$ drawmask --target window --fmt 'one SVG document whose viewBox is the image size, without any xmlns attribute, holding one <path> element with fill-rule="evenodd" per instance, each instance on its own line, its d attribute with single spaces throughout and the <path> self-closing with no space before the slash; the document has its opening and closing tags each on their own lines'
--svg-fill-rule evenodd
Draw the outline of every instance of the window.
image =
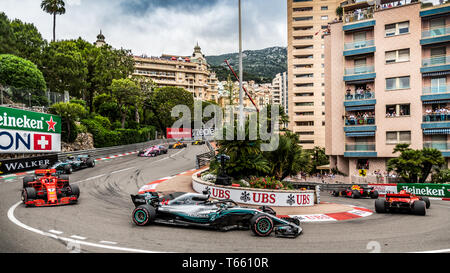
<svg viewBox="0 0 450 273">
<path fill-rule="evenodd" d="M 296 27 L 292 28 L 295 30 L 293 31 L 306 30 L 312 30 L 313 28 L 313 26 L 302 26 L 300 27 Z"/>
<path fill-rule="evenodd" d="M 411 143 L 411 131 L 393 131 L 389 132 L 390 131 L 386 132 L 386 144 L 392 144 L 407 143 Z"/>
<path fill-rule="evenodd" d="M 294 106 L 314 106 L 314 102 L 298 102 L 294 104 L 296 105 Z"/>
<path fill-rule="evenodd" d="M 321 6 L 321 10 L 328 10 L 328 6 Z"/>
<path fill-rule="evenodd" d="M 301 7 L 299 8 L 293 8 L 293 11 L 296 12 L 312 11 L 314 9 L 311 7 Z"/>
<path fill-rule="evenodd" d="M 313 39 L 313 36 L 312 35 L 309 35 L 305 36 L 295 36 L 294 39 L 297 40 L 308 40 Z"/>
<path fill-rule="evenodd" d="M 314 84 L 312 83 L 305 83 L 301 84 L 296 84 L 296 87 L 313 87 Z"/>
<path fill-rule="evenodd" d="M 388 37 L 403 34 L 409 33 L 409 21 L 405 21 L 407 22 L 402 22 L 398 23 L 385 25 L 385 37 Z"/>
<path fill-rule="evenodd" d="M 303 45 L 301 46 L 294 46 L 294 49 L 313 49 L 313 45 Z"/>
<path fill-rule="evenodd" d="M 305 17 L 295 17 L 293 18 L 295 22 L 296 21 L 306 21 L 313 20 L 313 16 L 309 16 Z"/>
<path fill-rule="evenodd" d="M 406 76 L 404 77 L 390 78 L 386 78 L 386 90 L 408 89 L 410 88 L 410 76 Z"/>
<path fill-rule="evenodd" d="M 402 50 L 386 51 L 385 54 L 385 60 L 386 64 L 393 63 L 409 61 L 410 59 L 410 49 L 400 49 Z"/>
<path fill-rule="evenodd" d="M 295 96 L 299 97 L 310 96 L 314 96 L 314 93 L 313 92 L 310 92 L 306 93 L 295 93 Z"/>
<path fill-rule="evenodd" d="M 300 121 L 295 123 L 297 124 L 295 125 L 300 126 L 314 126 L 314 121 Z"/>
<path fill-rule="evenodd" d="M 298 135 L 314 135 L 314 132 L 312 131 L 306 131 L 302 132 L 297 132 Z"/>
<path fill-rule="evenodd" d="M 357 169 L 369 169 L 369 160 L 367 159 L 358 159 L 356 165 Z"/>
<path fill-rule="evenodd" d="M 328 20 L 328 15 L 325 15 L 320 17 L 322 18 L 320 19 L 324 20 Z"/>
<path fill-rule="evenodd" d="M 296 112 L 296 115 L 301 116 L 312 116 L 314 115 L 314 111 L 307 111 L 305 112 Z"/>
<path fill-rule="evenodd" d="M 306 74 L 299 74 L 295 75 L 297 79 L 298 78 L 311 78 L 315 75 L 313 73 L 310 73 Z"/>
<path fill-rule="evenodd" d="M 356 42 L 365 41 L 366 39 L 366 32 L 357 32 L 353 34 L 353 41 Z"/>
<path fill-rule="evenodd" d="M 314 144 L 314 140 L 299 140 L 299 143 L 302 144 Z"/>
<path fill-rule="evenodd" d="M 294 68 L 313 68 L 313 64 L 301 64 L 299 65 L 295 65 Z"/>
<path fill-rule="evenodd" d="M 430 50 L 430 54 L 432 58 L 435 57 L 445 56 L 446 54 L 446 48 L 445 46 L 443 47 L 439 47 L 431 48 Z"/>
<path fill-rule="evenodd" d="M 398 104 L 396 105 L 386 105 L 386 116 L 387 118 L 394 117 L 405 116 L 409 116 L 410 114 L 410 104 Z"/>
</svg>

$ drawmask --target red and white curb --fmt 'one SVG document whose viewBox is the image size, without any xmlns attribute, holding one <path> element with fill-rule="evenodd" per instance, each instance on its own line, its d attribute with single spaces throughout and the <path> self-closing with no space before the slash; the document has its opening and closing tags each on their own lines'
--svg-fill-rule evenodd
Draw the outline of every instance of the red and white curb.
<svg viewBox="0 0 450 273">
<path fill-rule="evenodd" d="M 298 218 L 301 222 L 330 222 L 355 219 L 367 217 L 373 214 L 373 211 L 367 208 L 348 205 L 353 208 L 350 211 L 333 213 L 317 214 L 295 215 L 277 215 L 280 217 Z"/>
<path fill-rule="evenodd" d="M 29 174 L 33 174 L 35 170 L 31 170 L 31 171 L 16 173 L 8 175 L 2 176 L 0 176 L 0 179 L 7 180 L 17 178 L 17 177 Z M 108 160 L 116 158 L 134 154 L 138 153 L 140 151 L 132 151 L 134 152 L 129 152 L 116 155 L 112 155 L 107 157 L 100 158 L 96 158 L 95 161 L 99 161 Z"/>
</svg>

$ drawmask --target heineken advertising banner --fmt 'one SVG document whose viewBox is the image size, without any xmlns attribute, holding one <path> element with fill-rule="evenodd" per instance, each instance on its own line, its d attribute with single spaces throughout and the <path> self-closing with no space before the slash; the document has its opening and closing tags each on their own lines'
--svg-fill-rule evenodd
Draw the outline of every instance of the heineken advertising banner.
<svg viewBox="0 0 450 273">
<path fill-rule="evenodd" d="M 0 153 L 42 153 L 61 152 L 61 119 L 59 116 L 23 110 L 5 107 L 0 107 Z"/>
<path fill-rule="evenodd" d="M 403 190 L 410 192 L 419 196 L 423 196 L 443 198 L 450 198 L 450 184 L 435 184 L 409 183 L 399 183 L 401 184 L 397 184 L 398 191 Z"/>
</svg>

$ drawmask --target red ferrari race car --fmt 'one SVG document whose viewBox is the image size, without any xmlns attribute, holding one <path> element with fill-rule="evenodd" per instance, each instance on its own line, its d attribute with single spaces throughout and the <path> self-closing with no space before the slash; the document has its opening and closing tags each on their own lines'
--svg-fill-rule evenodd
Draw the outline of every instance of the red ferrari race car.
<svg viewBox="0 0 450 273">
<path fill-rule="evenodd" d="M 373 188 L 375 187 L 365 187 L 357 185 L 353 185 L 353 186 L 347 188 L 343 190 L 333 190 L 332 193 L 333 196 L 342 196 L 354 198 L 369 197 L 373 199 L 377 199 L 379 195 L 378 191 Z"/>
<path fill-rule="evenodd" d="M 57 171 L 54 169 L 40 169 L 35 171 L 35 176 L 24 177 L 23 181 L 22 200 L 27 207 L 32 206 L 40 207 L 43 206 L 50 206 L 74 204 L 78 201 L 80 193 L 79 187 L 76 185 L 69 185 L 69 177 L 66 175 L 61 175 L 57 176 L 55 175 Z"/>
<path fill-rule="evenodd" d="M 375 200 L 375 209 L 377 213 L 382 213 L 400 211 L 409 212 L 418 215 L 426 215 L 426 209 L 430 208 L 430 201 L 428 197 L 417 196 L 402 189 L 399 193 L 387 193 L 385 199 L 381 199 Z"/>
</svg>

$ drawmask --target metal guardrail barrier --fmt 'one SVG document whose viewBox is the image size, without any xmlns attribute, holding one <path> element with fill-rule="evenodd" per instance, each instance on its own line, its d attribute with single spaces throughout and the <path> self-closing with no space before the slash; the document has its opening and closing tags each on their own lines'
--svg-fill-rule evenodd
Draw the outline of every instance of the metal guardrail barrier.
<svg viewBox="0 0 450 273">
<path fill-rule="evenodd" d="M 206 166 L 215 155 L 215 150 L 212 146 L 209 141 L 206 141 L 206 144 L 209 150 L 209 152 L 200 154 L 196 156 L 196 169 L 198 169 L 204 166 Z"/>
<path fill-rule="evenodd" d="M 88 154 L 96 158 L 108 156 L 120 153 L 122 153 L 141 150 L 149 146 L 153 145 L 162 144 L 166 143 L 166 144 L 174 142 L 174 140 L 160 139 L 156 140 L 152 140 L 147 142 L 118 146 L 102 148 L 99 148 L 88 150 L 73 151 L 69 152 L 58 153 L 58 160 L 62 160 L 66 158 L 71 155 L 75 156 L 83 154 Z"/>
</svg>

